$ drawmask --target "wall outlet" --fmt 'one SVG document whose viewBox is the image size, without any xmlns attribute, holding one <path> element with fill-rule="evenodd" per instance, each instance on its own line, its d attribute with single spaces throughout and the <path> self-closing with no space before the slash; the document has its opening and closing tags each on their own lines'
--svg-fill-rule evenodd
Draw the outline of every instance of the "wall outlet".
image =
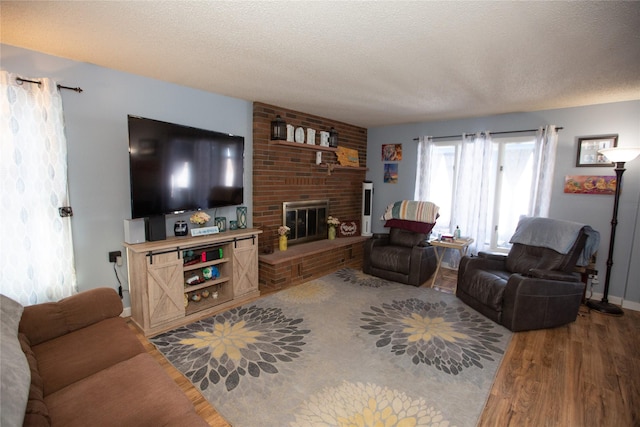
<svg viewBox="0 0 640 427">
<path fill-rule="evenodd" d="M 122 256 L 121 251 L 113 251 L 108 253 L 109 258 L 108 258 L 110 263 L 115 263 L 117 262 L 117 258 Z"/>
</svg>

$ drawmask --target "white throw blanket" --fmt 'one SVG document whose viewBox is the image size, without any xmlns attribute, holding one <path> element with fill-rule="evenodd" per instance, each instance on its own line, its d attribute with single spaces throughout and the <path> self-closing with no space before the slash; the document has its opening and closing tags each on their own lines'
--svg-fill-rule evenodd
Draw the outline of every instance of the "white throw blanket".
<svg viewBox="0 0 640 427">
<path fill-rule="evenodd" d="M 594 230 L 589 226 L 584 224 L 564 220 L 536 217 L 521 217 L 515 232 L 509 243 L 516 243 L 552 249 L 562 254 L 567 254 L 571 248 L 583 228 L 588 237 L 584 248 L 578 260 L 577 265 L 583 266 L 588 264 L 591 257 L 598 249 L 600 237 L 598 232 Z"/>
</svg>

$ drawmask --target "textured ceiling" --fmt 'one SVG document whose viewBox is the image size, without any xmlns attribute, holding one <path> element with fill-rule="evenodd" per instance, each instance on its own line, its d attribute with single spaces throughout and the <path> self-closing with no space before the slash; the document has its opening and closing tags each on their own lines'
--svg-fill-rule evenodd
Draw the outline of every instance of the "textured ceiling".
<svg viewBox="0 0 640 427">
<path fill-rule="evenodd" d="M 278 2 L 78 1 L 68 2 L 0 1 L 0 32 L 3 43 L 247 100 L 263 102 L 367 127 L 566 107 L 640 99 L 640 2 L 400 2 L 339 2 L 317 1 Z"/>
</svg>

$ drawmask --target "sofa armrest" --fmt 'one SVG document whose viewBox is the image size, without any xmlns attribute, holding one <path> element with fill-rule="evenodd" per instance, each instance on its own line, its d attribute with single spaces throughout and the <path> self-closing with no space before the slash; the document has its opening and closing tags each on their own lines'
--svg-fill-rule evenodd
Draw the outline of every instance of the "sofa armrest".
<svg viewBox="0 0 640 427">
<path fill-rule="evenodd" d="M 68 297 L 57 302 L 45 303 L 25 307 L 19 326 L 19 331 L 23 333 L 29 338 L 31 345 L 36 345 L 112 317 L 117 317 L 122 313 L 123 307 L 120 298 L 114 289 L 108 288 L 96 288 Z"/>
<path fill-rule="evenodd" d="M 572 282 L 580 282 L 580 278 L 576 274 L 570 273 L 566 273 L 558 271 L 551 270 L 535 269 L 530 269 L 529 272 L 531 277 L 543 279 L 552 280 Z"/>
<path fill-rule="evenodd" d="M 514 273 L 510 277 L 505 288 L 503 303 L 502 324 L 514 332 L 526 330 L 555 327 L 574 321 L 577 316 L 585 284 L 579 281 L 562 281 L 537 278 Z"/>
<path fill-rule="evenodd" d="M 461 258 L 458 270 L 458 285 L 459 285 L 467 271 L 478 270 L 505 270 L 506 256 L 502 256 L 493 254 L 489 254 L 481 251 L 477 256 L 465 256 Z"/>
<path fill-rule="evenodd" d="M 483 259 L 506 262 L 507 255 L 494 253 L 484 252 L 482 252 L 482 251 L 478 253 L 478 257 Z"/>
</svg>

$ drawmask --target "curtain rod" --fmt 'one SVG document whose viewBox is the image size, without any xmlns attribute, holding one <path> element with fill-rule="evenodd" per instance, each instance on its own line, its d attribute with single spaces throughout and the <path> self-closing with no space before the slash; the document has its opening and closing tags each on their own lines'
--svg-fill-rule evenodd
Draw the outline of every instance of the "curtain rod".
<svg viewBox="0 0 640 427">
<path fill-rule="evenodd" d="M 79 87 L 75 87 L 75 88 L 57 84 L 57 87 L 60 91 L 60 89 L 64 89 L 76 91 L 78 93 L 82 93 L 83 89 Z M 16 76 L 16 80 L 21 83 L 20 84 L 25 82 L 39 85 L 39 86 L 43 83 L 39 81 L 24 79 Z"/>
<path fill-rule="evenodd" d="M 492 132 L 488 132 L 492 135 L 506 134 L 517 133 L 521 133 L 536 132 L 539 130 L 537 129 L 530 129 L 526 130 L 520 130 L 508 131 Z M 461 133 L 460 135 L 456 135 L 442 136 L 430 137 L 433 139 L 444 139 L 461 137 L 463 136 Z M 556 130 L 561 130 L 564 128 L 562 127 L 556 127 Z M 413 138 L 413 141 L 417 141 L 420 139 L 418 138 Z"/>
</svg>

